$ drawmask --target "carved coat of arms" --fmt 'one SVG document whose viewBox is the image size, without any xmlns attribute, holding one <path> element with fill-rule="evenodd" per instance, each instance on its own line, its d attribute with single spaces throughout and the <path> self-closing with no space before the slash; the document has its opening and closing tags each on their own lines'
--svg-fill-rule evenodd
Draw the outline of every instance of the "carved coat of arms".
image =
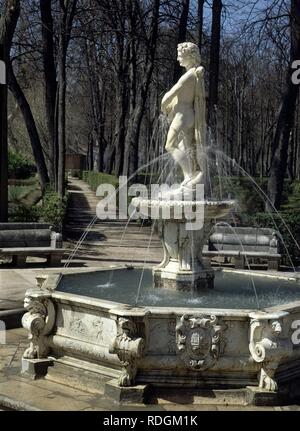
<svg viewBox="0 0 300 431">
<path fill-rule="evenodd" d="M 190 368 L 202 370 L 212 367 L 218 359 L 221 352 L 223 350 L 224 344 L 221 339 L 222 333 L 226 326 L 219 324 L 216 316 L 207 316 L 201 315 L 191 316 L 186 314 L 181 317 L 179 322 L 176 327 L 176 338 L 177 350 L 185 363 Z"/>
</svg>

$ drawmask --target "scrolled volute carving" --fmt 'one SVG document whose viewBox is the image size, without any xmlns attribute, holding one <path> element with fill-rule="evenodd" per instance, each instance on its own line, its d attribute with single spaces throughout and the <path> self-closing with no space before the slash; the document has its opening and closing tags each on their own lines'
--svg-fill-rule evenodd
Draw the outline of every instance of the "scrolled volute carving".
<svg viewBox="0 0 300 431">
<path fill-rule="evenodd" d="M 278 387 L 276 380 L 274 379 L 274 375 L 281 360 L 288 356 L 292 348 L 292 346 L 284 327 L 284 317 L 289 313 L 282 312 L 277 315 L 259 314 L 252 313 L 251 316 L 249 340 L 249 348 L 252 359 L 256 362 L 262 365 L 258 375 L 259 385 L 260 388 L 271 391 L 276 391 Z"/>
<path fill-rule="evenodd" d="M 135 322 L 127 318 L 119 318 L 117 325 L 117 334 L 109 349 L 109 353 L 117 354 L 122 366 L 122 373 L 118 382 L 121 387 L 134 385 L 134 383 L 137 371 L 137 360 L 143 356 L 145 348 L 145 343 L 144 339 L 138 336 L 138 329 Z"/>
<path fill-rule="evenodd" d="M 24 352 L 23 357 L 28 359 L 45 358 L 48 353 L 48 348 L 45 342 L 45 336 L 49 334 L 53 328 L 55 320 L 55 311 L 53 303 L 48 296 L 32 294 L 30 292 L 25 294 L 24 307 L 27 311 L 22 318 L 22 326 L 29 331 L 30 347 Z"/>
</svg>

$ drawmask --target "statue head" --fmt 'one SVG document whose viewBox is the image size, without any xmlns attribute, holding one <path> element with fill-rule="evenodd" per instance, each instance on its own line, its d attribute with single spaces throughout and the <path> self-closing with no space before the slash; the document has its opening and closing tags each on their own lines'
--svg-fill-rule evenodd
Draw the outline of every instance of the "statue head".
<svg viewBox="0 0 300 431">
<path fill-rule="evenodd" d="M 272 325 L 272 331 L 274 335 L 279 335 L 282 331 L 282 326 L 280 321 L 273 321 L 271 327 Z"/>
<path fill-rule="evenodd" d="M 26 294 L 24 301 L 24 307 L 29 313 L 34 314 L 46 315 L 47 314 L 47 310 L 44 303 L 46 303 L 47 299 L 36 298 L 32 296 Z"/>
<path fill-rule="evenodd" d="M 180 65 L 185 67 L 186 65 L 193 66 L 199 66 L 201 62 L 201 58 L 199 49 L 197 45 L 193 43 L 189 42 L 186 42 L 178 44 L 177 50 L 178 54 L 178 60 L 180 64 Z"/>
</svg>

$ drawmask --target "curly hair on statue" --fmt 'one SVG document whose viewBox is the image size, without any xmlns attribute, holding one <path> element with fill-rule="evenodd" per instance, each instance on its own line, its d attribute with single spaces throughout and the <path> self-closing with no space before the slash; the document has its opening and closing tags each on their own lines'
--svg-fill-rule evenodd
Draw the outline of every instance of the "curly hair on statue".
<svg viewBox="0 0 300 431">
<path fill-rule="evenodd" d="M 180 53 L 186 57 L 189 57 L 199 65 L 201 62 L 201 57 L 198 46 L 196 44 L 189 42 L 186 42 L 178 44 L 178 48 L 177 48 Z"/>
</svg>

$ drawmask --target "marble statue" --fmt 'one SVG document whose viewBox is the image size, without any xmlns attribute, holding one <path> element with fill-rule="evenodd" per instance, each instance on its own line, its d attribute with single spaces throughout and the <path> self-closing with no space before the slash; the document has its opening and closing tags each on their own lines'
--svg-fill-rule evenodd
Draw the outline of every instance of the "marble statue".
<svg viewBox="0 0 300 431">
<path fill-rule="evenodd" d="M 175 85 L 163 96 L 161 107 L 163 114 L 167 116 L 170 124 L 166 142 L 166 149 L 180 168 L 184 178 L 180 185 L 176 183 L 170 188 L 160 191 L 150 199 L 141 197 L 132 198 L 131 204 L 141 214 L 147 214 L 151 213 L 151 217 L 158 220 L 158 233 L 163 245 L 164 257 L 161 263 L 153 269 L 154 287 L 196 292 L 206 288 L 212 288 L 214 284 L 214 272 L 202 256 L 202 250 L 211 229 L 212 220 L 227 216 L 236 203 L 233 201 L 207 200 L 204 193 L 207 182 L 207 175 L 205 151 L 206 147 L 206 118 L 204 72 L 198 47 L 194 43 L 186 42 L 178 45 L 178 61 L 186 70 Z"/>
<path fill-rule="evenodd" d="M 162 100 L 161 107 L 162 112 L 168 117 L 170 124 L 166 142 L 166 149 L 181 168 L 184 178 L 181 186 L 192 187 L 197 184 L 203 182 L 204 170 L 204 165 L 201 154 L 205 145 L 206 133 L 206 117 L 205 100 L 204 69 L 201 65 L 201 59 L 198 47 L 194 44 L 189 42 L 178 44 L 178 61 L 186 70 L 175 85 L 165 94 Z"/>
</svg>

